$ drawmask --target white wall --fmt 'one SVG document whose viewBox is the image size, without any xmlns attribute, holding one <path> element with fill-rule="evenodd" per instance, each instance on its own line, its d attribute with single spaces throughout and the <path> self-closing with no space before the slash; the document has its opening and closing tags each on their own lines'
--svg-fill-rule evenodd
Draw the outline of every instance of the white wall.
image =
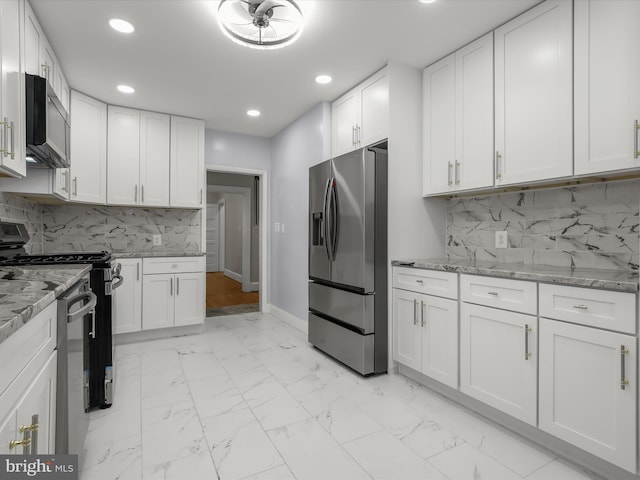
<svg viewBox="0 0 640 480">
<path fill-rule="evenodd" d="M 316 106 L 285 129 L 272 138 L 270 248 L 271 252 L 270 273 L 270 303 L 282 310 L 306 322 L 308 306 L 307 280 L 308 276 L 308 168 L 330 157 L 331 107 L 327 102 Z M 274 222 L 286 225 L 284 234 L 274 232 Z"/>
<path fill-rule="evenodd" d="M 242 195 L 238 194 L 225 194 L 226 223 L 225 228 L 225 269 L 230 271 L 241 277 L 243 272 L 242 265 L 243 242 L 242 237 L 243 202 Z"/>
<path fill-rule="evenodd" d="M 205 165 L 219 165 L 264 170 L 269 170 L 271 161 L 271 139 L 267 138 L 207 129 L 205 132 Z"/>
</svg>

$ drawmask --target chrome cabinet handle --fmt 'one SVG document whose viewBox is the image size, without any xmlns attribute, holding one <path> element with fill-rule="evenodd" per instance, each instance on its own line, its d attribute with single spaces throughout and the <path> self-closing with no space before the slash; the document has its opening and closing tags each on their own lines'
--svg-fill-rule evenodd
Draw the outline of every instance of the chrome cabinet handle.
<svg viewBox="0 0 640 480">
<path fill-rule="evenodd" d="M 629 350 L 624 346 L 626 345 L 621 345 L 620 347 L 621 363 L 621 373 L 620 388 L 625 391 L 626 385 L 630 384 L 628 379 L 626 379 L 625 364 L 625 355 L 629 353 Z"/>
<path fill-rule="evenodd" d="M 495 158 L 496 180 L 500 180 L 502 176 L 501 171 L 501 164 L 502 156 L 499 151 L 496 151 Z"/>
<path fill-rule="evenodd" d="M 9 156 L 12 158 L 10 159 L 15 159 L 15 125 L 13 121 L 11 121 L 9 126 L 8 127 L 11 131 L 11 149 L 9 152 L 5 152 L 5 156 Z"/>
<path fill-rule="evenodd" d="M 417 317 L 417 301 L 418 300 L 414 299 L 414 312 L 413 310 L 414 315 L 414 319 L 413 324 L 416 325 L 418 324 Z"/>
<path fill-rule="evenodd" d="M 638 132 L 640 129 L 640 124 L 637 119 L 636 121 L 635 119 L 634 126 L 634 159 L 637 159 L 640 155 L 640 151 L 638 145 L 639 144 L 638 137 Z"/>
<path fill-rule="evenodd" d="M 356 131 L 356 138 L 357 146 L 361 145 L 362 142 L 360 141 L 362 140 L 361 135 L 361 127 L 358 125 L 357 124 Z"/>
<path fill-rule="evenodd" d="M 573 308 L 581 310 L 587 310 L 589 306 L 582 304 L 578 305 L 574 305 Z"/>
<path fill-rule="evenodd" d="M 73 191 L 73 195 L 76 196 L 77 196 L 77 177 L 74 177 L 73 180 L 73 184 L 74 186 Z"/>
<path fill-rule="evenodd" d="M 203 190 L 201 187 L 200 192 L 200 202 L 198 203 L 202 204 L 203 202 Z"/>
<path fill-rule="evenodd" d="M 134 202 L 137 203 L 138 201 L 138 185 L 136 184 L 134 188 Z"/>
<path fill-rule="evenodd" d="M 144 185 L 142 185 L 140 186 L 141 192 L 141 203 L 144 203 Z"/>
<path fill-rule="evenodd" d="M 492 291 L 487 292 L 488 295 L 494 296 L 498 296 L 498 292 Z"/>
<path fill-rule="evenodd" d="M 7 117 L 4 117 L 3 121 L 1 123 L 3 127 L 3 132 L 2 139 L 3 137 L 2 145 L 2 149 L 0 149 L 0 153 L 3 153 L 5 157 L 8 156 L 8 152 L 9 152 L 7 144 L 8 144 L 8 128 L 9 122 Z"/>
<path fill-rule="evenodd" d="M 419 279 L 417 279 L 416 282 L 417 283 L 422 285 L 424 282 L 423 280 Z"/>
<path fill-rule="evenodd" d="M 425 327 L 426 323 L 425 318 L 425 307 L 426 305 L 424 301 L 421 301 L 421 326 L 424 327 Z"/>
<path fill-rule="evenodd" d="M 178 276 L 176 279 L 176 295 L 179 295 L 179 282 L 180 278 Z"/>
<path fill-rule="evenodd" d="M 171 278 L 170 281 L 170 296 L 173 296 L 173 278 Z"/>
<path fill-rule="evenodd" d="M 533 332 L 532 331 L 532 327 L 531 329 L 528 324 L 525 324 L 524 328 L 525 332 L 525 360 L 529 360 L 530 357 L 531 359 L 532 354 L 529 350 L 529 333 Z"/>
<path fill-rule="evenodd" d="M 64 178 L 64 186 L 60 189 L 68 193 L 69 191 L 69 174 L 68 170 L 65 169 L 61 174 Z"/>
<path fill-rule="evenodd" d="M 453 185 L 452 176 L 452 169 L 453 165 L 452 165 L 451 161 L 448 161 L 448 184 L 449 186 Z"/>
<path fill-rule="evenodd" d="M 140 262 L 136 263 L 136 280 L 139 281 L 140 277 Z"/>
<path fill-rule="evenodd" d="M 455 163 L 455 184 L 458 185 L 460 184 L 460 177 L 459 175 L 460 163 L 461 162 L 457 161 Z"/>
</svg>

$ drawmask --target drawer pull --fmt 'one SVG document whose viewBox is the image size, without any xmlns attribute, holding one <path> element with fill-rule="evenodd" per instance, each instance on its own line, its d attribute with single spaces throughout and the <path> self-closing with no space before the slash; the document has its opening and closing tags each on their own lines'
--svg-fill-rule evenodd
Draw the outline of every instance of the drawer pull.
<svg viewBox="0 0 640 480">
<path fill-rule="evenodd" d="M 625 355 L 629 353 L 629 350 L 624 346 L 626 345 L 621 345 L 620 347 L 621 363 L 621 373 L 620 388 L 625 391 L 626 385 L 630 384 L 628 379 L 626 379 L 625 364 Z"/>
<path fill-rule="evenodd" d="M 587 310 L 589 306 L 581 304 L 579 305 L 574 305 L 573 308 L 583 310 Z"/>
<path fill-rule="evenodd" d="M 492 291 L 487 292 L 488 295 L 494 296 L 498 296 L 498 292 Z"/>
<path fill-rule="evenodd" d="M 417 282 L 415 283 L 423 284 L 424 282 L 423 280 L 419 279 L 415 281 Z"/>
<path fill-rule="evenodd" d="M 531 358 L 532 354 L 529 350 L 529 333 L 532 332 L 532 328 L 530 328 L 528 324 L 525 324 L 524 328 L 525 332 L 525 360 L 529 360 Z"/>
</svg>

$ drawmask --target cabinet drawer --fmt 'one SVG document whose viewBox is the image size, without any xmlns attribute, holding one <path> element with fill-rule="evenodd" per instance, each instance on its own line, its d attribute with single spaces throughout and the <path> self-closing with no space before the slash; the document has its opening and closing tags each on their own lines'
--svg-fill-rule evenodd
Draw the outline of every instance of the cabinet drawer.
<svg viewBox="0 0 640 480">
<path fill-rule="evenodd" d="M 197 272 L 205 270 L 205 261 L 204 256 L 196 256 L 192 257 L 163 257 L 143 258 L 143 274 L 149 274 L 176 273 Z"/>
<path fill-rule="evenodd" d="M 576 287 L 561 286 L 546 284 L 540 284 L 539 301 L 539 308 L 540 316 L 554 319 L 563 320 L 575 323 L 628 333 L 635 334 L 636 330 L 636 294 Z"/>
<path fill-rule="evenodd" d="M 504 309 L 529 314 L 537 314 L 537 309 L 536 301 L 537 295 L 537 284 L 534 282 L 479 276 L 471 275 L 461 275 L 460 280 L 461 297 L 462 301 L 482 305 Z"/>
<path fill-rule="evenodd" d="M 458 293 L 457 274 L 453 273 L 414 268 L 400 267 L 393 267 L 393 287 L 412 291 L 454 299 L 458 299 Z"/>
</svg>

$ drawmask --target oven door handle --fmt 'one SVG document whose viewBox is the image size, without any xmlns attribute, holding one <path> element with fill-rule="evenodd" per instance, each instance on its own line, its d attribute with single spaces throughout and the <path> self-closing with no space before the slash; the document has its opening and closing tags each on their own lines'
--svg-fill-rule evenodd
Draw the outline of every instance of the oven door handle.
<svg viewBox="0 0 640 480">
<path fill-rule="evenodd" d="M 68 311 L 73 305 L 82 301 L 89 301 L 81 309 L 73 313 L 67 313 L 67 322 L 70 323 L 84 316 L 90 312 L 94 309 L 97 303 L 97 297 L 93 292 L 89 291 L 88 292 L 84 292 L 74 297 L 68 301 L 67 306 Z"/>
<path fill-rule="evenodd" d="M 111 286 L 112 290 L 114 290 L 120 286 L 124 281 L 124 279 L 122 276 L 118 275 L 117 275 L 113 277 Z"/>
</svg>

